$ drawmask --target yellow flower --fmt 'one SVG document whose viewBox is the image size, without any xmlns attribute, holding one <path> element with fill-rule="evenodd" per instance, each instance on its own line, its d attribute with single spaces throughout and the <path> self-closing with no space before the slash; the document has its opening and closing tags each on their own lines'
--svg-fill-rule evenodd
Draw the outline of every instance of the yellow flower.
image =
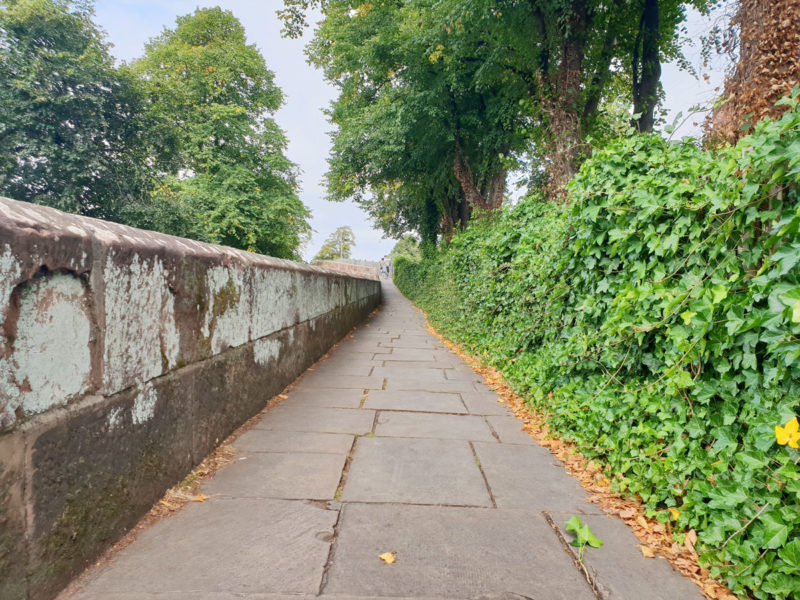
<svg viewBox="0 0 800 600">
<path fill-rule="evenodd" d="M 778 444 L 783 445 L 787 444 L 793 448 L 799 448 L 798 442 L 800 441 L 800 424 L 798 421 L 797 417 L 792 417 L 783 427 L 775 425 L 775 433 Z"/>
<path fill-rule="evenodd" d="M 678 520 L 680 515 L 680 511 L 677 509 L 673 507 L 669 507 L 668 509 L 673 519 L 673 520 L 677 521 Z"/>
</svg>

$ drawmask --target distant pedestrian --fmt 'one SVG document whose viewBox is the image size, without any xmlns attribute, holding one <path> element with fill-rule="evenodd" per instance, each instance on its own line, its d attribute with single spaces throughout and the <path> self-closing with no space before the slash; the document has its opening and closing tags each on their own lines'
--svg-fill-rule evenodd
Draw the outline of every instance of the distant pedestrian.
<svg viewBox="0 0 800 600">
<path fill-rule="evenodd" d="M 389 272 L 388 267 L 388 263 L 385 256 L 381 258 L 380 265 L 380 277 L 383 279 L 387 278 Z"/>
</svg>

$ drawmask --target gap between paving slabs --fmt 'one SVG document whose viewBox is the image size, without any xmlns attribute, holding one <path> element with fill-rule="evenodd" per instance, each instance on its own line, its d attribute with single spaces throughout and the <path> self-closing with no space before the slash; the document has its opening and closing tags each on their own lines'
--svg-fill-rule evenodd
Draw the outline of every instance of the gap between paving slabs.
<svg viewBox="0 0 800 600">
<path fill-rule="evenodd" d="M 563 463 L 567 472 L 578 480 L 583 488 L 591 494 L 588 501 L 599 505 L 606 513 L 622 520 L 631 530 L 641 543 L 640 549 L 645 557 L 652 558 L 657 555 L 669 561 L 673 568 L 696 584 L 703 595 L 709 600 L 737 600 L 736 596 L 724 585 L 710 577 L 708 570 L 700 566 L 695 548 L 696 536 L 693 530 L 689 531 L 683 545 L 677 543 L 666 530 L 663 524 L 646 516 L 644 504 L 634 499 L 612 492 L 610 482 L 601 466 L 585 457 L 576 450 L 575 446 L 556 437 L 550 432 L 544 415 L 536 411 L 514 392 L 498 370 L 483 363 L 479 358 L 472 355 L 437 331 L 430 323 L 425 312 L 412 303 L 415 309 L 425 317 L 427 330 L 452 352 L 461 358 L 475 373 L 479 374 L 524 425 L 525 431 L 543 447 L 547 449 Z M 590 573 L 576 563 L 597 595 L 596 583 Z M 561 540 L 566 539 L 549 515 L 545 515 Z M 564 548 L 575 558 L 568 544 Z"/>
</svg>

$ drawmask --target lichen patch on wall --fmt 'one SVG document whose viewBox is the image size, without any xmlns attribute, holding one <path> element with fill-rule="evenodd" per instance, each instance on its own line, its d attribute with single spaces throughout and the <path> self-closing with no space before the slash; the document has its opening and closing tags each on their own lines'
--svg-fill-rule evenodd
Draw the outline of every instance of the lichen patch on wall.
<svg viewBox="0 0 800 600">
<path fill-rule="evenodd" d="M 213 354 L 218 354 L 226 348 L 240 346 L 249 340 L 251 314 L 250 299 L 243 270 L 221 266 L 213 266 L 206 272 L 206 283 L 209 299 L 204 321 L 203 334 L 211 339 L 211 349 Z"/>
<path fill-rule="evenodd" d="M 13 352 L 14 376 L 18 391 L 17 403 L 26 416 L 44 412 L 52 407 L 65 404 L 68 400 L 85 392 L 88 388 L 91 371 L 91 353 L 90 346 L 91 324 L 86 290 L 82 281 L 73 275 L 54 273 L 34 280 L 23 288 L 20 299 L 20 309 L 16 327 L 17 331 Z"/>
<path fill-rule="evenodd" d="M 158 397 L 157 393 L 153 386 L 148 384 L 135 398 L 131 412 L 133 424 L 140 425 L 152 419 L 153 418 Z"/>
<path fill-rule="evenodd" d="M 0 256 L 0 320 L 7 311 L 11 294 L 21 274 L 20 264 L 8 244 L 4 244 Z"/>
<path fill-rule="evenodd" d="M 118 265 L 114 257 L 110 252 L 104 265 L 105 295 L 105 366 L 104 381 L 107 392 L 113 393 L 140 382 L 150 380 L 176 365 L 179 357 L 180 339 L 175 320 L 175 304 L 173 296 L 169 289 L 168 274 L 159 258 L 146 260 L 135 254 Z"/>
</svg>

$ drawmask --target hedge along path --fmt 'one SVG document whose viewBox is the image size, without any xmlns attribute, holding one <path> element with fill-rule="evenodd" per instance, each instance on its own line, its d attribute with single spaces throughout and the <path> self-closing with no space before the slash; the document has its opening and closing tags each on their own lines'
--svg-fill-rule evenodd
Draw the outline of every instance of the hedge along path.
<svg viewBox="0 0 800 600">
<path fill-rule="evenodd" d="M 447 339 L 427 322 L 427 329 L 485 380 L 524 425 L 524 430 L 542 446 L 549 449 L 564 465 L 567 471 L 580 482 L 583 488 L 590 492 L 589 501 L 598 504 L 607 514 L 621 518 L 627 524 L 642 543 L 640 547 L 643 557 L 653 558 L 657 555 L 669 561 L 676 570 L 694 581 L 708 600 L 737 600 L 736 596 L 724 585 L 710 577 L 708 570 L 699 565 L 695 544 L 698 538 L 693 530 L 687 533 L 683 544 L 678 543 L 673 537 L 669 526 L 647 517 L 645 505 L 633 498 L 623 496 L 612 491 L 611 482 L 607 477 L 608 469 L 582 455 L 572 443 L 560 439 L 549 431 L 544 414 L 527 404 L 520 396 L 516 394 L 497 369 L 482 362 L 479 358 L 468 353 L 458 344 Z"/>
</svg>

